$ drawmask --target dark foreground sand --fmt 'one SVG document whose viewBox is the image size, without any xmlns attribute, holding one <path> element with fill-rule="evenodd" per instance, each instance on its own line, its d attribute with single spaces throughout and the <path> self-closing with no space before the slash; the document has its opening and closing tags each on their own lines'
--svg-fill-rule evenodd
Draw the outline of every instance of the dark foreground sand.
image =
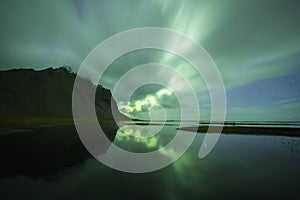
<svg viewBox="0 0 300 200">
<path fill-rule="evenodd" d="M 266 127 L 238 126 L 224 126 L 222 132 L 222 134 L 230 134 L 249 135 L 263 135 L 282 136 L 287 136 L 300 137 L 300 128 L 272 127 Z M 208 127 L 210 126 L 199 126 L 197 132 L 200 133 L 207 133 Z M 195 127 L 182 127 L 178 130 L 191 131 L 195 130 Z"/>
</svg>

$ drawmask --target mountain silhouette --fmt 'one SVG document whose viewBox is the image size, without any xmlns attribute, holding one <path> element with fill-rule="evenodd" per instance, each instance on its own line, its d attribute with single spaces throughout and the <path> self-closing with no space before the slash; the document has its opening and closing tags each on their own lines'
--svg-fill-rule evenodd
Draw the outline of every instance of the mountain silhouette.
<svg viewBox="0 0 300 200">
<path fill-rule="evenodd" d="M 72 92 L 76 74 L 72 72 L 66 67 L 55 68 L 57 69 L 50 68 L 38 71 L 31 69 L 16 69 L 4 71 L 0 71 L 0 118 L 2 123 L 19 122 L 31 122 L 33 123 L 43 121 L 53 122 L 61 120 L 72 120 Z M 82 96 L 83 101 L 94 101 L 97 115 L 99 121 L 109 120 L 113 119 L 112 112 L 112 108 L 118 120 L 125 120 L 129 119 L 118 111 L 116 103 L 112 97 L 111 92 L 99 85 L 96 86 L 87 80 L 81 79 L 82 83 L 89 85 L 90 88 L 97 87 L 95 99 L 92 99 L 88 96 Z"/>
</svg>

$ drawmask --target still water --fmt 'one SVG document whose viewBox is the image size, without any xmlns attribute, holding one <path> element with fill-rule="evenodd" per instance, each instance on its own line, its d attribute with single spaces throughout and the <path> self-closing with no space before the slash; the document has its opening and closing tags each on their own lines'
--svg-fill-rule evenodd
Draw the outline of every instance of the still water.
<svg viewBox="0 0 300 200">
<path fill-rule="evenodd" d="M 82 145 L 73 126 L 45 127 L 26 129 L 4 129 L 0 131 L 0 171 L 0 199 L 121 199 L 253 199 L 261 198 L 284 199 L 299 199 L 300 177 L 300 138 L 294 137 L 237 135 L 223 134 L 211 153 L 203 159 L 198 159 L 198 152 L 204 138 L 204 134 L 198 134 L 189 149 L 174 163 L 157 171 L 140 174 L 134 174 L 117 171 L 102 164 L 88 153 Z M 114 144 L 124 149 L 135 152 L 149 152 L 159 149 L 170 141 L 176 133 L 177 124 L 170 124 L 162 128 L 158 134 L 148 138 L 137 137 L 153 130 L 157 131 L 158 127 L 154 125 L 147 128 L 138 128 L 128 124 L 124 124 L 121 129 L 117 130 L 114 139 Z M 166 156 L 172 156 L 171 152 L 162 152 Z"/>
</svg>

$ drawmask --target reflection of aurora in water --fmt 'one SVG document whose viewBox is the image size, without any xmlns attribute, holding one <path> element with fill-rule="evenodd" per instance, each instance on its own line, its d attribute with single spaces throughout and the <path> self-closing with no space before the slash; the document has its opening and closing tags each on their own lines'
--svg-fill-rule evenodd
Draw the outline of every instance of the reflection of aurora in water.
<svg viewBox="0 0 300 200">
<path fill-rule="evenodd" d="M 142 174 L 122 173 L 103 165 L 97 160 L 92 157 L 70 168 L 59 176 L 50 180 L 39 179 L 23 176 L 15 176 L 8 178 L 0 178 L 1 191 L 0 199 L 25 199 L 45 199 L 45 194 L 50 199 L 85 199 L 90 196 L 99 199 L 120 199 L 127 197 L 149 199 L 229 199 L 235 196 L 254 200 L 259 194 L 267 199 L 291 199 L 299 195 L 299 172 L 300 158 L 298 153 L 288 148 L 292 143 L 294 150 L 300 143 L 299 137 L 283 137 L 223 134 L 212 152 L 204 159 L 198 159 L 197 155 L 204 136 L 203 134 L 198 134 L 191 146 L 180 158 L 170 165 L 158 171 Z M 146 139 L 132 136 L 142 134 L 142 129 L 151 131 L 159 127 L 154 125 L 147 128 L 130 125 L 124 126 L 117 133 L 114 143 L 124 149 L 129 149 L 133 152 L 152 151 L 169 142 L 174 136 L 177 126 L 166 126 L 156 135 Z M 81 156 L 80 151 L 73 151 L 69 155 L 76 160 Z M 173 151 L 165 152 L 160 149 L 160 153 L 170 158 L 174 155 Z M 63 127 L 56 127 L 55 132 L 59 131 L 63 134 Z M 34 162 L 40 161 L 41 157 L 33 157 Z M 52 133 L 53 128 L 45 127 L 44 129 Z M 56 152 L 58 145 L 54 145 L 52 152 Z M 54 167 L 58 163 L 52 163 Z M 25 172 L 29 170 L 24 167 Z M 286 144 L 282 144 L 283 139 Z"/>
<path fill-rule="evenodd" d="M 172 158 L 176 157 L 176 153 L 173 148 L 167 149 L 162 148 L 169 143 L 177 133 L 183 131 L 177 131 L 175 127 L 165 126 L 164 127 L 157 125 L 140 126 L 134 125 L 122 125 L 117 132 L 114 142 L 116 145 L 123 149 L 135 152 L 149 152 L 157 150 L 163 155 Z"/>
<path fill-rule="evenodd" d="M 150 149 L 157 147 L 159 144 L 159 140 L 160 136 L 158 135 L 156 135 L 148 137 L 144 137 L 141 135 L 152 135 L 153 133 L 150 127 L 142 128 L 141 128 L 134 126 L 126 125 L 117 131 L 117 134 L 115 140 L 122 141 L 141 143 L 145 145 L 148 148 L 152 148 Z"/>
</svg>

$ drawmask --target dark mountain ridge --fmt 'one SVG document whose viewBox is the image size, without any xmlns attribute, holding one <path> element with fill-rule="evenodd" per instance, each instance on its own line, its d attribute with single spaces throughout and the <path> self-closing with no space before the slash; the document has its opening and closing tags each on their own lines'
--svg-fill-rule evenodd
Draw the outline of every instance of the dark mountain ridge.
<svg viewBox="0 0 300 200">
<path fill-rule="evenodd" d="M 72 119 L 72 96 L 73 86 L 76 76 L 77 75 L 65 67 L 61 67 L 59 68 L 49 68 L 38 71 L 31 69 L 16 69 L 4 71 L 0 71 L 0 118 L 2 122 L 7 121 L 12 121 L 16 120 L 21 121 L 30 121 L 48 119 Z M 95 107 L 98 118 L 98 120 L 113 120 L 112 109 L 115 109 L 115 112 L 120 120 L 124 120 L 129 119 L 118 111 L 115 101 L 112 98 L 111 92 L 99 85 L 97 87 L 87 80 L 81 79 L 85 84 L 89 84 L 91 88 L 96 87 Z M 81 97 L 88 101 L 94 101 L 92 99 Z"/>
</svg>

